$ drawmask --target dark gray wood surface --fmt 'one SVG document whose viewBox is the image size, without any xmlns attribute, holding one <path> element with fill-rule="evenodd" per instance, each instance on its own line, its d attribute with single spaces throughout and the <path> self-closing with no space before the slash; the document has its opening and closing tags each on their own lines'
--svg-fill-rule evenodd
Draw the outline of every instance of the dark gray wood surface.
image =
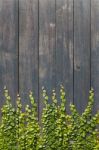
<svg viewBox="0 0 99 150">
<path fill-rule="evenodd" d="M 57 93 L 60 93 L 58 92 L 59 90 L 60 84 L 63 84 L 66 90 L 67 100 L 68 98 L 67 105 L 67 110 L 69 108 L 68 106 L 70 102 L 73 103 L 73 0 L 57 0 L 56 3 L 56 83 Z"/>
<path fill-rule="evenodd" d="M 28 95 L 30 90 L 33 90 L 36 100 L 38 101 L 38 1 L 36 0 L 20 0 L 19 3 L 19 92 L 21 96 L 23 105 L 27 103 L 29 104 L 29 100 Z"/>
<path fill-rule="evenodd" d="M 99 109 L 99 48 L 99 0 L 0 0 L 0 107 L 4 103 L 3 92 L 3 88 L 5 84 L 8 88 L 14 103 L 16 95 L 19 92 L 22 98 L 23 105 L 29 102 L 28 94 L 29 90 L 33 90 L 35 98 L 38 104 L 39 113 L 40 115 L 42 110 L 43 104 L 43 100 L 41 95 L 42 91 L 41 90 L 43 85 L 48 91 L 48 93 L 51 97 L 51 92 L 54 87 L 59 96 L 59 88 L 60 84 L 64 85 L 67 93 L 68 103 L 73 102 L 76 106 L 80 113 L 83 111 L 87 104 L 88 100 L 88 92 L 92 85 L 95 90 L 95 98 L 94 113 Z M 69 110 L 68 106 L 67 108 L 68 112 Z M 51 103 L 51 98 L 49 100 Z M 59 97 L 58 100 L 60 102 Z"/>
<path fill-rule="evenodd" d="M 6 87 L 10 90 L 9 91 L 14 103 L 14 98 L 17 93 L 18 87 L 18 23 L 17 25 L 18 19 L 18 1 L 16 0 L 0 0 L 0 108 L 3 102 L 3 95 L 4 91 L 3 90 L 4 86 L 8 86 Z"/>
<path fill-rule="evenodd" d="M 95 113 L 98 109 L 99 111 L 99 1 L 97 0 L 95 0 L 91 2 L 91 32 L 92 30 L 91 35 L 91 65 L 92 63 L 91 68 L 91 74 L 92 78 L 91 79 L 92 87 L 94 88 L 95 94 L 95 100 L 94 111 Z"/>
<path fill-rule="evenodd" d="M 56 59 L 55 54 L 56 54 L 55 39 L 55 29 L 56 31 L 55 22 L 55 0 L 40 0 L 39 3 L 39 88 L 40 92 L 39 97 L 40 99 L 39 104 L 39 108 L 40 112 L 41 112 L 43 105 L 43 100 L 41 95 L 42 91 L 41 89 L 43 85 L 47 90 L 48 94 L 51 95 L 51 91 L 53 87 L 54 89 L 56 85 L 55 68 L 55 63 Z"/>
<path fill-rule="evenodd" d="M 74 3 L 74 102 L 76 105 L 79 112 L 82 112 L 86 105 L 88 100 L 88 92 L 90 88 L 90 0 L 85 0 L 87 1 L 81 0 L 75 0 Z"/>
</svg>

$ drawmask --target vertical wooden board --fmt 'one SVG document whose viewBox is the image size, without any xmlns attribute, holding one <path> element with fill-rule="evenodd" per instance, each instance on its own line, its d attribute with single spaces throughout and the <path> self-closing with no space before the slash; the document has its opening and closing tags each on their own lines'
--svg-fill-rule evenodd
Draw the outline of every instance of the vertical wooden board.
<svg viewBox="0 0 99 150">
<path fill-rule="evenodd" d="M 95 1 L 91 1 L 91 47 L 92 45 L 91 50 L 91 78 L 92 76 L 91 80 L 92 86 L 94 88 L 95 92 L 95 101 L 94 110 L 94 114 L 98 109 L 99 111 L 99 1 L 97 0 L 93 0 Z"/>
<path fill-rule="evenodd" d="M 38 101 L 38 0 L 20 0 L 19 3 L 19 90 L 22 100 L 23 108 L 26 104 L 30 104 L 29 101 L 28 95 L 30 90 L 31 90 L 35 93 L 34 94 L 36 101 Z"/>
<path fill-rule="evenodd" d="M 4 91 L 3 90 L 4 86 L 8 86 L 7 87 L 13 100 L 13 103 L 15 103 L 15 99 L 18 89 L 18 33 L 18 1 L 16 0 L 0 0 L 0 108 L 3 103 L 4 103 L 3 99 L 3 95 Z"/>
<path fill-rule="evenodd" d="M 40 112 L 40 114 L 43 106 L 43 102 L 41 94 L 41 89 L 43 85 L 47 90 L 48 94 L 50 94 L 53 87 L 54 89 L 55 87 L 55 54 L 55 0 L 39 0 L 39 78 L 40 96 L 40 107 L 39 105 Z"/>
<path fill-rule="evenodd" d="M 74 0 L 74 102 L 78 109 L 80 113 L 83 111 L 87 103 L 88 99 L 88 94 L 90 87 L 90 0 L 83 1 L 81 0 Z"/>
<path fill-rule="evenodd" d="M 56 79 L 57 93 L 58 93 L 60 85 L 61 84 L 63 84 L 67 93 L 67 109 L 69 112 L 69 103 L 72 102 L 73 102 L 73 0 L 56 0 Z"/>
</svg>

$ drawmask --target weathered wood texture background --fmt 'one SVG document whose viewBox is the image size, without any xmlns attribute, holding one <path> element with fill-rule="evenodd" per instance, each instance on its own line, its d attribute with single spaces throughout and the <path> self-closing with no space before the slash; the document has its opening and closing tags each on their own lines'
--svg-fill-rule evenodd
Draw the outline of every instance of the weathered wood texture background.
<svg viewBox="0 0 99 150">
<path fill-rule="evenodd" d="M 82 112 L 86 105 L 88 101 L 88 92 L 91 86 L 95 89 L 95 99 L 94 112 L 99 109 L 99 0 L 0 0 L 0 102 L 1 106 L 4 102 L 3 97 L 3 89 L 4 85 L 6 85 L 12 97 L 13 103 L 15 102 L 14 97 L 15 99 L 17 93 L 19 92 L 22 98 L 23 105 L 29 103 L 28 96 L 28 91 L 33 90 L 38 104 L 39 112 L 40 114 L 42 109 L 43 105 L 41 93 L 41 87 L 44 86 L 48 89 L 48 93 L 50 94 L 52 88 L 56 88 L 57 94 L 61 83 L 64 85 L 67 92 L 68 104 L 72 102 L 76 105 L 79 112 Z"/>
</svg>

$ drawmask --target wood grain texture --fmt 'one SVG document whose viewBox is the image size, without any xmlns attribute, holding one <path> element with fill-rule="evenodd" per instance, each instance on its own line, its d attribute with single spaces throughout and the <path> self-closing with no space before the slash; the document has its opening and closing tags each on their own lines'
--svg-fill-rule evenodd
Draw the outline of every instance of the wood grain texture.
<svg viewBox="0 0 99 150">
<path fill-rule="evenodd" d="M 15 102 L 14 99 L 16 96 L 18 88 L 18 64 L 17 60 L 18 56 L 18 46 L 17 48 L 18 42 L 18 33 L 17 35 L 18 29 L 18 1 L 16 0 L 0 0 L 0 108 L 3 102 L 3 89 L 5 85 L 6 85 L 9 90 L 11 96 L 13 100 L 13 104 Z"/>
<path fill-rule="evenodd" d="M 56 54 L 55 45 L 55 0 L 39 0 L 39 79 L 40 97 L 40 107 L 39 105 L 40 112 L 41 112 L 43 104 L 43 100 L 41 94 L 41 89 L 43 85 L 47 90 L 49 95 L 51 92 L 52 88 L 55 88 L 55 82 L 56 84 L 55 77 L 55 52 Z"/>
<path fill-rule="evenodd" d="M 4 103 L 3 90 L 4 85 L 6 85 L 12 97 L 13 103 L 15 103 L 16 94 L 18 90 L 22 98 L 23 108 L 25 104 L 29 103 L 28 94 L 29 90 L 34 90 L 34 95 L 38 104 L 39 112 L 40 116 L 42 110 L 43 104 L 43 100 L 41 94 L 41 89 L 43 85 L 48 90 L 48 94 L 51 95 L 51 91 L 54 87 L 59 94 L 59 86 L 61 83 L 64 85 L 67 92 L 67 97 L 68 101 L 67 106 L 71 101 L 75 104 L 80 113 L 83 111 L 87 103 L 90 86 L 94 87 L 95 93 L 95 98 L 94 113 L 99 109 L 99 100 L 98 102 L 99 94 L 99 40 L 99 0 L 18 0 L 0 0 L 0 107 Z M 51 102 L 51 99 L 48 100 Z"/>
<path fill-rule="evenodd" d="M 99 1 L 97 0 L 93 0 L 95 1 L 91 1 L 91 78 L 92 76 L 91 81 L 93 89 L 94 87 L 95 93 L 95 100 L 94 111 L 95 113 L 98 109 L 99 111 Z"/>
<path fill-rule="evenodd" d="M 88 96 L 88 92 L 90 88 L 90 0 L 83 1 L 81 0 L 75 0 L 74 3 L 74 102 L 76 105 L 79 112 L 82 112 L 84 109 L 87 103 Z"/>
<path fill-rule="evenodd" d="M 59 88 L 60 84 L 63 84 L 67 93 L 67 104 L 68 106 L 70 102 L 73 102 L 73 0 L 57 0 L 56 3 L 56 77 L 57 93 L 59 93 Z M 69 107 L 67 107 L 68 112 L 69 111 Z"/>
<path fill-rule="evenodd" d="M 33 90 L 36 101 L 38 101 L 38 0 L 20 0 L 19 3 L 19 88 L 20 94 L 22 98 L 23 107 L 27 102 L 29 105 L 29 101 L 28 94 L 30 90 Z"/>
</svg>

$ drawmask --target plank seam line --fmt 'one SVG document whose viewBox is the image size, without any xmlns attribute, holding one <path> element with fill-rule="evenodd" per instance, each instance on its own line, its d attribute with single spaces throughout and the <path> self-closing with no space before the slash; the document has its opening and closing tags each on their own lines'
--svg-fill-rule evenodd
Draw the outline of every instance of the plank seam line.
<svg viewBox="0 0 99 150">
<path fill-rule="evenodd" d="M 19 0 L 18 1 L 18 94 L 19 92 L 19 83 L 20 85 L 19 80 Z"/>
<path fill-rule="evenodd" d="M 40 86 L 39 75 L 40 74 L 39 67 L 39 50 L 40 52 L 39 45 L 39 37 L 40 33 L 39 29 L 40 31 L 39 26 L 40 28 L 39 21 L 39 17 L 40 19 L 39 14 L 40 12 L 39 11 L 40 7 L 39 2 L 39 0 L 38 1 L 38 119 L 40 119 L 40 113 L 39 115 L 40 111 L 39 113 L 40 109 L 39 111 L 40 103 L 40 96 L 39 91 L 40 93 L 39 84 Z"/>
<path fill-rule="evenodd" d="M 74 0 L 73 1 L 73 105 L 74 103 Z"/>
<path fill-rule="evenodd" d="M 56 39 L 57 41 L 56 34 L 56 23 L 57 25 L 56 19 L 56 15 L 57 7 L 56 0 L 55 1 L 55 90 L 57 89 L 57 85 L 56 81 L 57 83 L 56 74 Z"/>
<path fill-rule="evenodd" d="M 92 59 L 91 61 L 92 58 L 92 52 L 91 54 L 92 50 L 91 45 L 91 39 L 92 41 L 91 36 L 91 0 L 90 1 L 90 90 L 92 85 L 91 81 L 92 75 L 91 76 L 92 70 L 91 72 L 92 66 L 91 67 Z"/>
</svg>

